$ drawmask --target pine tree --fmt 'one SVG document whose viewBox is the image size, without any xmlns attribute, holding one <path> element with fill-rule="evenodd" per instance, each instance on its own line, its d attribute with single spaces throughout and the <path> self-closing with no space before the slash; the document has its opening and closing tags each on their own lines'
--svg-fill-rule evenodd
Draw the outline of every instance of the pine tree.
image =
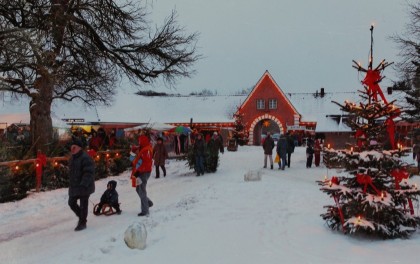
<svg viewBox="0 0 420 264">
<path fill-rule="evenodd" d="M 321 215 L 330 228 L 343 231 L 345 233 L 361 233 L 386 238 L 392 238 L 407 237 L 414 232 L 420 223 L 420 218 L 414 214 L 413 204 L 420 192 L 416 185 L 411 184 L 408 180 L 410 176 L 406 169 L 407 165 L 399 158 L 408 150 L 394 141 L 393 119 L 400 114 L 399 108 L 392 102 L 388 103 L 378 84 L 382 80 L 381 73 L 390 64 L 383 61 L 376 68 L 372 67 L 373 54 L 371 46 L 370 64 L 367 70 L 363 68 L 357 63 L 354 67 L 360 71 L 366 72 L 366 77 L 362 82 L 366 88 L 360 92 L 361 103 L 357 103 L 347 101 L 342 104 L 337 103 L 343 111 L 352 116 L 348 124 L 355 132 L 357 143 L 348 149 L 334 151 L 342 156 L 345 169 L 342 176 L 335 176 L 330 179 L 326 178 L 322 181 L 318 181 L 321 190 L 334 199 L 335 204 L 325 206 L 327 212 Z M 385 150 L 386 145 L 390 150 Z"/>
<path fill-rule="evenodd" d="M 420 122 L 420 64 L 412 62 L 417 65 L 417 68 L 415 76 L 413 80 L 408 79 L 404 81 L 400 81 L 395 83 L 392 88 L 393 90 L 402 91 L 406 94 L 405 98 L 406 102 L 404 113 L 402 118 L 410 122 Z"/>
<path fill-rule="evenodd" d="M 401 61 L 397 63 L 397 68 L 402 80 L 393 85 L 392 90 L 403 91 L 406 95 L 405 110 L 402 118 L 410 122 L 420 121 L 420 2 L 416 3 L 408 4 L 408 14 L 409 22 L 405 25 L 405 32 L 401 35 L 395 35 L 393 38 L 395 42 L 399 45 Z"/>
<path fill-rule="evenodd" d="M 212 173 L 216 172 L 219 165 L 219 153 L 217 152 L 212 151 L 211 152 L 209 148 L 206 148 L 206 153 L 204 161 L 204 166 L 206 174 L 207 173 Z M 190 146 L 188 149 L 187 154 L 180 159 L 184 159 L 187 161 L 186 163 L 190 169 L 195 169 L 195 163 L 196 161 L 194 153 L 193 146 Z"/>
<path fill-rule="evenodd" d="M 234 119 L 234 124 L 235 128 L 234 133 L 234 137 L 237 141 L 238 144 L 242 146 L 248 143 L 248 136 L 245 130 L 246 124 L 244 120 L 244 114 L 240 112 L 240 108 L 238 108 L 237 112 L 233 115 Z"/>
</svg>

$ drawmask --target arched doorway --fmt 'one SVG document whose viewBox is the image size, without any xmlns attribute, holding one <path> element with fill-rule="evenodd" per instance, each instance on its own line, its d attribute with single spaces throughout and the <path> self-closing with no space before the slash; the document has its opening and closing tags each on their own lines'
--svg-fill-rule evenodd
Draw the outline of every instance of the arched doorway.
<svg viewBox="0 0 420 264">
<path fill-rule="evenodd" d="M 283 127 L 279 119 L 271 115 L 266 114 L 255 119 L 252 123 L 250 127 L 250 131 L 249 138 L 251 139 L 249 142 L 250 145 L 261 145 L 262 140 L 267 134 L 267 132 L 270 132 L 273 137 L 273 138 L 278 139 L 278 138 L 284 131 L 283 132 Z"/>
</svg>

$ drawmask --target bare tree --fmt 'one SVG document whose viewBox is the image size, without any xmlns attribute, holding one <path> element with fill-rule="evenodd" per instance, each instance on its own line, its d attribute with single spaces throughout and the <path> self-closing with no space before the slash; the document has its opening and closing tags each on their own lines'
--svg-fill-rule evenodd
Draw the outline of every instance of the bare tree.
<svg viewBox="0 0 420 264">
<path fill-rule="evenodd" d="M 400 46 L 400 53 L 399 53 L 401 60 L 397 65 L 398 73 L 399 71 L 401 81 L 396 82 L 392 89 L 404 91 L 406 94 L 406 107 L 403 118 L 409 121 L 420 121 L 420 3 L 418 3 L 408 4 L 409 21 L 406 25 L 406 31 L 401 35 L 394 35 L 393 40 Z"/>
<path fill-rule="evenodd" d="M 108 0 L 0 0 L 0 91 L 9 91 L 13 94 L 31 98 L 29 107 L 31 120 L 32 142 L 36 143 L 35 148 L 46 151 L 53 138 L 51 111 L 52 102 L 57 99 L 69 101 L 77 100 L 89 105 L 110 104 L 116 88 L 117 81 L 124 75 L 135 84 L 149 83 L 160 77 L 171 84 L 177 77 L 189 77 L 193 72 L 190 68 L 200 57 L 196 52 L 197 33 L 186 34 L 176 21 L 176 13 L 172 12 L 161 27 L 153 27 L 147 19 L 147 8 L 128 0 L 122 5 L 122 1 Z"/>
</svg>

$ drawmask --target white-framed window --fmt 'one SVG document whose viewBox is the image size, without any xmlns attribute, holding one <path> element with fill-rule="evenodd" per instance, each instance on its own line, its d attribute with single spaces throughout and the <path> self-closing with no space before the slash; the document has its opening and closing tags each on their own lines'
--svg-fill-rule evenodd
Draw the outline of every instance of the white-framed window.
<svg viewBox="0 0 420 264">
<path fill-rule="evenodd" d="M 269 99 L 269 109 L 277 109 L 277 99 Z"/>
<path fill-rule="evenodd" d="M 256 104 L 257 102 L 257 109 L 265 109 L 265 100 L 263 99 L 257 99 Z"/>
</svg>

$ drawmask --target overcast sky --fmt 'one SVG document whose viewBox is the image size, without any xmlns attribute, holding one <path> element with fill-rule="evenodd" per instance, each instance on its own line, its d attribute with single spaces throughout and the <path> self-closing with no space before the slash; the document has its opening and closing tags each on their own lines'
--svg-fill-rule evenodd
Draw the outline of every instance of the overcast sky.
<svg viewBox="0 0 420 264">
<path fill-rule="evenodd" d="M 388 38 L 393 34 L 402 32 L 408 20 L 406 0 L 249 0 L 146 0 L 151 7 L 153 21 L 159 25 L 173 8 L 177 11 L 179 24 L 185 27 L 186 31 L 200 33 L 198 48 L 203 57 L 195 66 L 197 73 L 192 78 L 180 80 L 176 86 L 176 91 L 182 94 L 205 89 L 216 91 L 220 94 L 228 94 L 254 86 L 265 70 L 269 71 L 282 89 L 287 92 L 314 92 L 323 86 L 328 91 L 353 91 L 360 88 L 360 80 L 364 77 L 351 67 L 353 58 L 367 67 L 370 45 L 370 25 L 374 23 L 374 65 L 383 59 L 390 61 L 397 61 L 397 46 Z M 390 79 L 395 79 L 395 71 L 389 67 L 384 71 L 389 80 L 384 80 L 381 87 L 390 86 Z"/>
</svg>

